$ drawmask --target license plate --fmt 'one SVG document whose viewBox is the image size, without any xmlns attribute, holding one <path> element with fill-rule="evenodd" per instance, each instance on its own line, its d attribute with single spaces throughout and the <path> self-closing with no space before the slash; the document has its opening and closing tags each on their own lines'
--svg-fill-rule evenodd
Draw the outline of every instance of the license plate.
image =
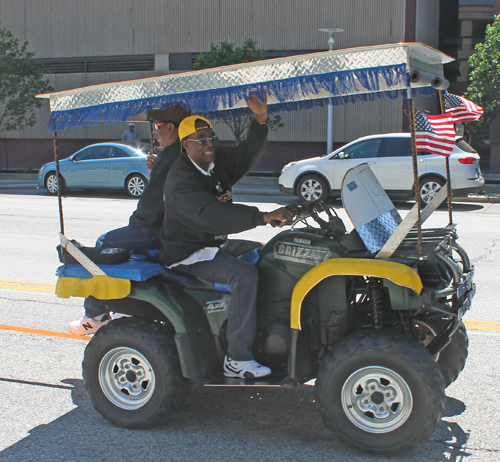
<svg viewBox="0 0 500 462">
<path fill-rule="evenodd" d="M 467 295 L 466 299 L 465 299 L 463 304 L 460 308 L 458 312 L 458 319 L 462 319 L 463 315 L 469 310 L 471 306 L 472 300 L 476 292 L 476 285 L 473 283 L 471 288 Z"/>
</svg>

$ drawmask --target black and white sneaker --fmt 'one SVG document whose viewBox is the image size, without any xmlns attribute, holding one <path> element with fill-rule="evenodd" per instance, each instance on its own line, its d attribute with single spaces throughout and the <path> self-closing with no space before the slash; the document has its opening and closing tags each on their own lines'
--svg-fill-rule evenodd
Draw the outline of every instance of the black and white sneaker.
<svg viewBox="0 0 500 462">
<path fill-rule="evenodd" d="M 270 368 L 263 366 L 254 360 L 244 361 L 240 361 L 232 360 L 226 356 L 224 360 L 224 374 L 226 377 L 247 379 L 254 379 L 264 377 L 270 375 L 272 371 Z"/>
<path fill-rule="evenodd" d="M 70 322 L 68 327 L 70 332 L 74 334 L 81 335 L 85 335 L 94 334 L 101 327 L 105 325 L 111 321 L 110 315 L 107 313 L 92 318 L 85 315 L 79 320 Z"/>
</svg>

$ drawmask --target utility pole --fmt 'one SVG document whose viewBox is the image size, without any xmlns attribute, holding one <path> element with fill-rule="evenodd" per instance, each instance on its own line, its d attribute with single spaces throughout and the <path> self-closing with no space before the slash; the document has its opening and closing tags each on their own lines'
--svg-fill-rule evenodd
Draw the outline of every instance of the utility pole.
<svg viewBox="0 0 500 462">
<path fill-rule="evenodd" d="M 327 155 L 333 151 L 333 106 L 330 102 L 328 105 L 327 136 Z M 327 41 L 329 51 L 333 51 L 335 44 L 335 37 L 336 33 L 344 32 L 345 30 L 333 27 L 325 28 L 319 29 L 319 31 L 329 33 L 328 43 Z"/>
</svg>

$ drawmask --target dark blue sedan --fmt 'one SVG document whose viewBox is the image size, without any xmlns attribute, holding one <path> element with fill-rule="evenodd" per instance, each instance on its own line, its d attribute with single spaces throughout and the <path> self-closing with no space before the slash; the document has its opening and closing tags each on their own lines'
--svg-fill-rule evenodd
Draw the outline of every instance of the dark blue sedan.
<svg viewBox="0 0 500 462">
<path fill-rule="evenodd" d="M 63 180 L 61 192 L 66 192 L 70 189 L 96 189 L 125 190 L 131 197 L 140 197 L 150 177 L 150 173 L 146 167 L 146 146 L 141 147 L 117 142 L 107 142 L 90 145 L 84 148 L 67 158 L 59 161 L 60 170 Z M 58 180 L 56 174 L 55 161 L 42 166 L 39 172 L 38 181 L 40 188 L 46 188 L 50 194 L 57 194 Z"/>
</svg>

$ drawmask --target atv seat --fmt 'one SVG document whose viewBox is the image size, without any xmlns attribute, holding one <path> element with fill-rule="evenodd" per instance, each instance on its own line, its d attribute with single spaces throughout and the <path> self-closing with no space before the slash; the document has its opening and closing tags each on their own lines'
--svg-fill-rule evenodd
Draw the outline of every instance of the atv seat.
<svg viewBox="0 0 500 462">
<path fill-rule="evenodd" d="M 159 275 L 155 277 L 155 279 L 176 284 L 189 289 L 206 289 L 226 293 L 231 293 L 230 285 L 225 283 L 213 282 L 201 279 L 189 274 L 180 272 L 173 269 L 163 268 L 163 272 Z M 255 265 L 257 264 L 260 258 L 260 253 L 261 247 L 259 247 L 236 257 L 236 258 L 241 259 Z"/>
</svg>

